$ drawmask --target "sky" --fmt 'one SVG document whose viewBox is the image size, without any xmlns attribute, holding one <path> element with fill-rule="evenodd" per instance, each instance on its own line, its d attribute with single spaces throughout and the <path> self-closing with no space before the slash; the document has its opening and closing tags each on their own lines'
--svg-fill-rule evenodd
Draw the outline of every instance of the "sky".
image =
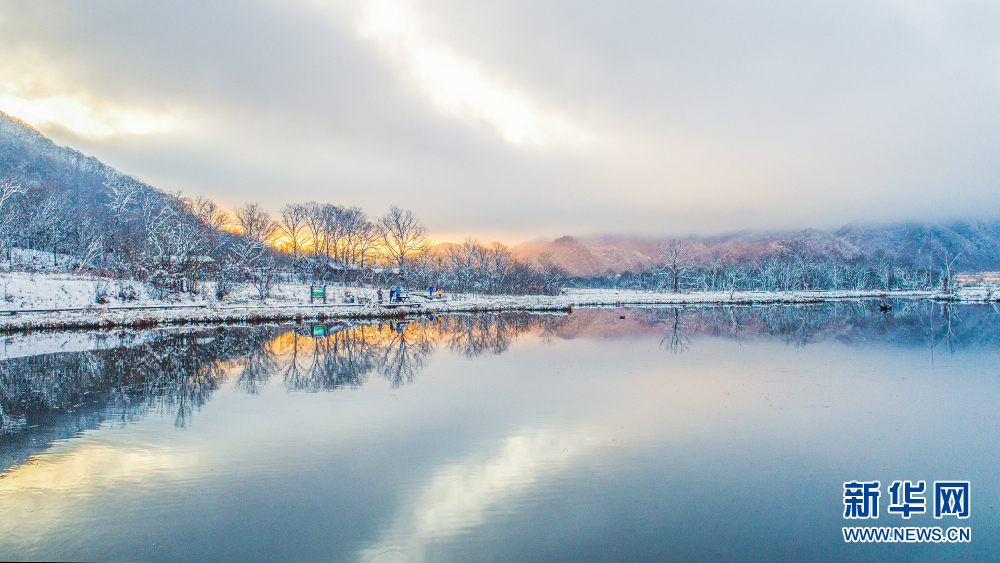
<svg viewBox="0 0 1000 563">
<path fill-rule="evenodd" d="M 441 0 L 261 0 L 211 1 L 0 0 L 0 110 L 19 117 L 53 138 L 167 191 L 207 196 L 230 208 L 255 200 L 276 213 L 285 203 L 311 201 L 360 206 L 374 216 L 394 205 L 413 210 L 439 241 L 473 236 L 513 243 L 529 239 L 606 234 L 652 236 L 723 233 L 743 229 L 835 228 L 850 222 L 997 218 L 1000 169 L 1000 2 L 957 0 L 685 0 L 510 0 L 496 3 Z"/>
</svg>

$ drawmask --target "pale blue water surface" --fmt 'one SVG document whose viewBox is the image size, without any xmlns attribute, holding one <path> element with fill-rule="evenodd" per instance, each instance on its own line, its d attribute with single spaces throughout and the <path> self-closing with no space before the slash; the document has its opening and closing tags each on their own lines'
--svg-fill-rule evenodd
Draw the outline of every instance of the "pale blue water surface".
<svg viewBox="0 0 1000 563">
<path fill-rule="evenodd" d="M 1000 559 L 997 479 L 1000 466 L 1000 315 L 994 307 L 899 302 L 885 315 L 873 301 L 804 306 L 576 310 L 571 315 L 459 315 L 394 324 L 186 328 L 95 337 L 89 351 L 13 357 L 0 361 L 5 428 L 0 441 L 0 560 L 596 561 L 990 561 Z M 906 519 L 885 512 L 892 480 L 970 480 L 971 518 L 935 520 L 930 513 Z M 845 544 L 841 529 L 847 525 L 972 527 L 969 544 Z M 882 484 L 881 516 L 875 521 L 844 520 L 843 482 L 878 479 Z"/>
</svg>

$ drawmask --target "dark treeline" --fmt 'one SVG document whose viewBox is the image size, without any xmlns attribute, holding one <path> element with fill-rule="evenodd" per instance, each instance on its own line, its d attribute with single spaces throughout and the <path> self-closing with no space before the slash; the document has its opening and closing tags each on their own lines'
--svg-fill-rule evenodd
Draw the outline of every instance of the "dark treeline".
<svg viewBox="0 0 1000 563">
<path fill-rule="evenodd" d="M 534 267 L 518 260 L 503 245 L 468 241 L 446 252 L 432 252 L 426 228 L 412 212 L 393 207 L 383 216 L 369 217 L 361 208 L 314 202 L 287 204 L 275 218 L 253 202 L 228 213 L 210 200 L 165 193 L 71 149 L 59 147 L 25 124 L 0 112 L 0 249 L 10 269 L 49 268 L 80 271 L 149 283 L 160 296 L 173 292 L 197 290 L 198 282 L 212 281 L 217 298 L 225 298 L 237 284 L 252 284 L 263 300 L 279 280 L 326 284 L 401 285 L 410 288 L 434 286 L 487 293 L 555 293 L 561 279 L 552 268 Z"/>
</svg>

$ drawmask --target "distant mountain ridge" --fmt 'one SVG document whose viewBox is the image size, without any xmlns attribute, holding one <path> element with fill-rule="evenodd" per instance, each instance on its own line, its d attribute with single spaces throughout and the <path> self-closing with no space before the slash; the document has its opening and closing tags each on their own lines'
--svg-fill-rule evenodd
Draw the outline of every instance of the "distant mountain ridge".
<svg viewBox="0 0 1000 563">
<path fill-rule="evenodd" d="M 715 260 L 758 260 L 769 255 L 792 253 L 802 256 L 840 260 L 868 259 L 884 255 L 899 262 L 920 267 L 932 260 L 937 268 L 947 252 L 950 257 L 959 256 L 954 267 L 965 271 L 1000 270 L 1000 220 L 988 221 L 910 222 L 882 226 L 851 224 L 832 232 L 817 229 L 777 232 L 761 232 L 743 231 L 720 236 L 679 238 L 697 263 L 708 264 Z M 664 261 L 658 249 L 670 239 L 610 236 L 579 237 L 565 236 L 551 241 L 539 240 L 519 244 L 512 249 L 522 259 L 537 262 L 545 257 L 574 276 L 587 277 L 641 272 Z"/>
</svg>

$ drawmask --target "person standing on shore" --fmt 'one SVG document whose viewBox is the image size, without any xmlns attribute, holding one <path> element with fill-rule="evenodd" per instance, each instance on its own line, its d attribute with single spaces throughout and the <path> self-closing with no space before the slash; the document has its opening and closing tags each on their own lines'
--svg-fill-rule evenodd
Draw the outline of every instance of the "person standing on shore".
<svg viewBox="0 0 1000 563">
<path fill-rule="evenodd" d="M 379 288 L 377 292 L 378 299 L 378 303 L 381 304 L 383 301 L 383 292 L 381 288 Z"/>
</svg>

